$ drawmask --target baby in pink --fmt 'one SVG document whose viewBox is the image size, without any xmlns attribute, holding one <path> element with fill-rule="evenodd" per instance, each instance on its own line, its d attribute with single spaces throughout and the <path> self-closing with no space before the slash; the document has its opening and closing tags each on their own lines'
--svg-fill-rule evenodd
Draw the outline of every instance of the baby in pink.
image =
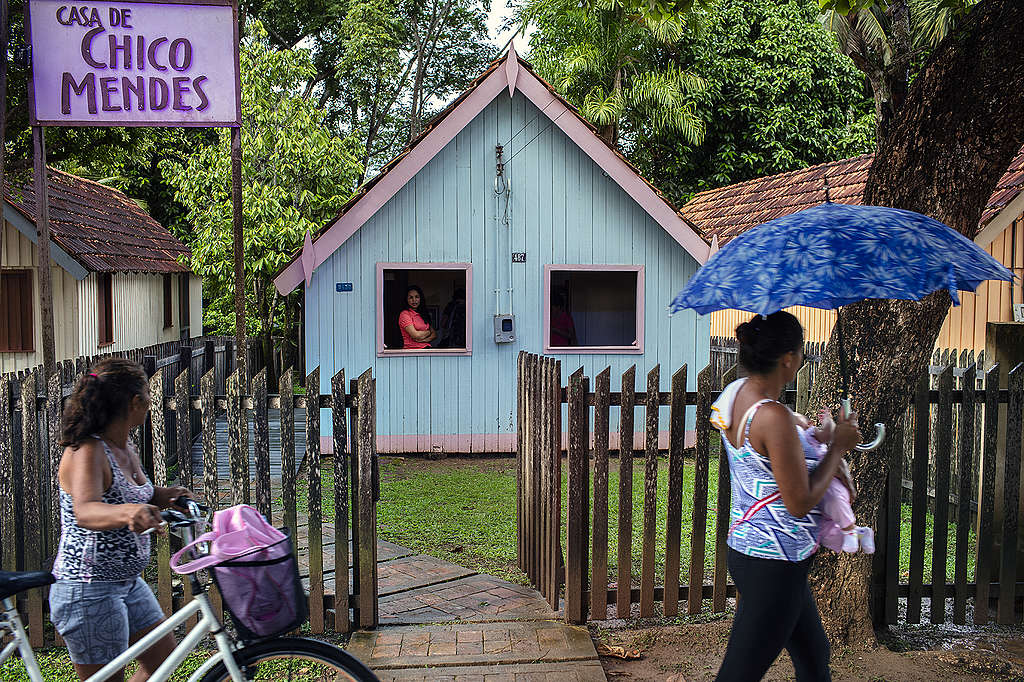
<svg viewBox="0 0 1024 682">
<path fill-rule="evenodd" d="M 852 510 L 849 491 L 839 478 L 835 477 L 831 480 L 822 502 L 823 517 L 819 529 L 819 543 L 837 552 L 855 553 L 859 549 L 869 554 L 875 551 L 873 531 L 870 527 L 855 526 L 856 519 Z M 820 414 L 820 426 L 811 426 L 806 418 L 801 415 L 796 415 L 797 429 L 806 458 L 820 461 L 824 456 L 831 441 L 835 426 L 829 411 L 823 410 Z"/>
</svg>

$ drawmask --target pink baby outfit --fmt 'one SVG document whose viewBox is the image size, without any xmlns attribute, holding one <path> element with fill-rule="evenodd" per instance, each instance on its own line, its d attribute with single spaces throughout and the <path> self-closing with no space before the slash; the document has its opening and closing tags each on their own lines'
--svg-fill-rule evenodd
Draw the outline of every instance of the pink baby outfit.
<svg viewBox="0 0 1024 682">
<path fill-rule="evenodd" d="M 854 524 L 856 519 L 852 511 L 849 490 L 838 478 L 833 477 L 821 502 L 823 516 L 819 523 L 819 543 L 837 552 L 851 551 L 849 547 L 844 549 L 843 544 L 847 534 L 842 529 Z M 800 441 L 806 458 L 813 458 L 819 461 L 825 456 L 828 446 L 815 438 L 816 428 L 812 426 L 805 429 L 797 426 Z"/>
</svg>

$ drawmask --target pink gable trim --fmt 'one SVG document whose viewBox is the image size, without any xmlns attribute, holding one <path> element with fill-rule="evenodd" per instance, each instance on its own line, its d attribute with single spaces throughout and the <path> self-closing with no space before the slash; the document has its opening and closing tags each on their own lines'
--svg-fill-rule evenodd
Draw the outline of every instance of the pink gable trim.
<svg viewBox="0 0 1024 682">
<path fill-rule="evenodd" d="M 619 157 L 570 109 L 527 69 L 521 67 L 518 55 L 510 48 L 504 68 L 497 68 L 480 84 L 445 118 L 390 171 L 314 242 L 312 264 L 313 270 L 325 261 L 411 179 L 495 98 L 507 85 L 511 92 L 519 90 L 550 119 L 688 252 L 701 265 L 709 258 L 709 246 L 628 164 Z M 282 295 L 289 293 L 311 274 L 304 269 L 303 258 L 299 257 L 287 266 L 274 280 L 275 286 Z"/>
</svg>

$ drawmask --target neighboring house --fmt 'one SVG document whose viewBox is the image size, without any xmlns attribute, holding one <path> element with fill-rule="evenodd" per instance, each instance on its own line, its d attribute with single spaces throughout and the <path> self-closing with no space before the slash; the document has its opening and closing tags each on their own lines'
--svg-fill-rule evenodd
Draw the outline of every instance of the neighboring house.
<svg viewBox="0 0 1024 682">
<path fill-rule="evenodd" d="M 179 259 L 189 254 L 188 248 L 132 200 L 117 190 L 50 168 L 49 183 L 52 277 L 56 361 L 135 348 L 202 335 L 202 283 Z M 2 250 L 0 265 L 0 374 L 42 364 L 41 331 L 34 187 L 7 190 L 3 207 Z"/>
<path fill-rule="evenodd" d="M 621 373 L 635 363 L 638 385 L 644 386 L 646 371 L 661 363 L 661 390 L 668 390 L 672 372 L 686 362 L 690 391 L 709 354 L 709 322 L 690 313 L 667 316 L 667 304 L 709 254 L 709 245 L 678 215 L 676 210 L 510 49 L 426 127 L 425 132 L 345 206 L 338 218 L 311 239 L 274 281 L 283 295 L 304 284 L 307 368 L 320 367 L 321 390 L 329 393 L 331 376 L 344 367 L 349 378 L 372 366 L 379 405 L 377 426 L 379 451 L 511 452 L 516 449 L 516 369 L 519 350 L 549 354 L 562 360 L 562 380 L 582 365 L 590 377 L 610 365 L 613 391 L 619 390 Z M 410 283 L 422 287 L 434 328 L 451 318 L 443 313 L 460 290 L 465 290 L 464 333 L 446 348 L 411 350 L 404 348 L 398 322 Z M 660 423 L 668 430 L 667 407 Z M 567 328 L 570 319 L 575 328 L 575 339 Z"/>
<path fill-rule="evenodd" d="M 826 178 L 831 200 L 837 203 L 860 204 L 873 155 L 856 157 L 762 178 L 699 193 L 682 208 L 681 215 L 697 227 L 706 238 L 724 246 L 732 238 L 757 225 L 824 202 Z M 975 242 L 1011 270 L 1019 278 L 1024 277 L 1024 153 L 1022 149 L 999 181 L 982 214 Z M 990 281 L 981 284 L 975 294 L 961 293 L 961 306 L 951 308 L 936 341 L 936 347 L 979 351 L 985 348 L 985 322 L 1008 322 L 1014 319 L 1011 303 L 1021 304 L 1024 300 L 1019 279 L 1014 283 Z M 808 341 L 827 341 L 835 320 L 835 312 L 803 307 L 789 309 L 804 323 Z M 711 335 L 732 338 L 736 326 L 753 315 L 742 311 L 730 310 L 711 314 Z"/>
</svg>

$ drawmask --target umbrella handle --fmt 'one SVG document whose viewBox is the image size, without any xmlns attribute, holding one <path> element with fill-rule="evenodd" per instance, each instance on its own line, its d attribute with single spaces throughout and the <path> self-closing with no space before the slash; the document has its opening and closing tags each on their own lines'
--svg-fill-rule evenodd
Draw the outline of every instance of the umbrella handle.
<svg viewBox="0 0 1024 682">
<path fill-rule="evenodd" d="M 883 443 L 886 433 L 886 426 L 882 423 L 875 423 L 876 435 L 875 439 L 869 442 L 856 445 L 854 449 L 863 452 L 868 452 L 876 449 Z M 851 409 L 849 398 L 844 398 L 841 402 L 841 414 L 844 418 L 851 413 Z"/>
</svg>

